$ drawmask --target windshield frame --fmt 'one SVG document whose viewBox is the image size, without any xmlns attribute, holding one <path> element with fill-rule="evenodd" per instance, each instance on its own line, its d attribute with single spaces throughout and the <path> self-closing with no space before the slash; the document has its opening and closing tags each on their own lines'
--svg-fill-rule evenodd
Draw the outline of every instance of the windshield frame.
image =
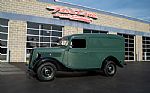
<svg viewBox="0 0 150 93">
<path fill-rule="evenodd" d="M 70 45 L 70 42 L 71 36 L 65 36 L 63 37 L 58 39 L 58 45 L 56 46 L 62 46 L 66 47 Z M 63 44 L 62 41 L 67 41 L 67 43 Z"/>
</svg>

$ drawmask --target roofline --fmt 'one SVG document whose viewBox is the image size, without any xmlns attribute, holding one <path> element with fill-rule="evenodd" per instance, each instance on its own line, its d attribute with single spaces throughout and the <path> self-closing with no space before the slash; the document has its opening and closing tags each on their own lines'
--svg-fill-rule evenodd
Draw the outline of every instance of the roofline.
<svg viewBox="0 0 150 93">
<path fill-rule="evenodd" d="M 92 34 L 88 33 L 85 33 L 81 34 L 74 34 L 66 36 L 63 36 L 68 38 L 77 37 L 104 37 L 102 36 L 107 37 L 111 37 L 120 38 L 124 38 L 122 36 L 113 34 L 103 34 L 105 33 L 99 34 L 94 33 Z"/>
<path fill-rule="evenodd" d="M 51 0 L 37 0 L 43 2 L 56 4 L 64 6 L 66 6 L 70 7 L 83 9 L 88 11 L 100 13 L 113 16 L 122 18 L 126 18 L 126 19 L 140 22 L 148 24 L 150 24 L 150 21 L 147 21 L 143 19 L 132 17 L 127 15 L 121 14 L 116 13 L 103 10 L 98 9 L 85 6 L 74 4 L 66 2 L 61 1 L 57 0 L 59 1 Z"/>
<path fill-rule="evenodd" d="M 0 12 L 0 18 L 11 20 L 18 20 L 33 22 L 37 23 L 50 24 L 58 25 L 63 26 L 70 26 L 77 27 L 85 29 L 99 30 L 108 32 L 108 31 L 111 32 L 120 33 L 127 34 L 136 35 L 150 37 L 150 35 L 149 31 L 147 31 L 145 30 L 144 32 L 139 30 L 135 30 L 123 29 L 114 27 L 104 26 L 92 24 L 87 24 L 75 21 L 65 20 L 54 19 L 52 18 L 41 17 L 30 15 L 19 14 L 6 12 Z"/>
</svg>

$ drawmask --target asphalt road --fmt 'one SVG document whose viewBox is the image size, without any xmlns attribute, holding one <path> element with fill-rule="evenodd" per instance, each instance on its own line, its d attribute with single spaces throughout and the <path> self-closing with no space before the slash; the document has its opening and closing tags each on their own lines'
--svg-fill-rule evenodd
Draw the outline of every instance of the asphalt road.
<svg viewBox="0 0 150 93">
<path fill-rule="evenodd" d="M 127 63 L 127 65 L 123 68 L 118 68 L 118 70 L 117 74 L 113 77 L 112 78 L 103 76 L 101 73 L 90 73 L 90 74 L 85 72 L 79 73 L 65 73 L 59 72 L 55 80 L 50 82 L 40 82 L 34 78 L 31 77 L 26 74 L 20 74 L 14 75 L 16 74 L 8 75 L 0 75 L 0 93 L 150 93 L 150 62 L 146 62 L 140 63 L 142 62 L 138 63 Z M 23 65 L 22 64 L 21 69 L 25 71 L 25 66 Z"/>
</svg>

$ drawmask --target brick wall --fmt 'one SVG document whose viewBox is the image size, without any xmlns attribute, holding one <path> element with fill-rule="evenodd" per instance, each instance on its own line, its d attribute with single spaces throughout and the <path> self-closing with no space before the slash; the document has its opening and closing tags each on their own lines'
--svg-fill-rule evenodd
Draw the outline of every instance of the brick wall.
<svg viewBox="0 0 150 93">
<path fill-rule="evenodd" d="M 2 0 L 0 1 L 1 5 L 0 11 L 2 11 L 7 12 L 20 14 L 31 15 L 45 17 L 52 17 L 52 15 L 50 15 L 49 11 L 46 10 L 46 8 L 47 4 L 45 3 L 38 2 L 35 0 L 11 0 L 13 1 L 9 0 Z"/>
<path fill-rule="evenodd" d="M 39 2 L 35 0 L 0 0 L 0 7 L 1 5 L 0 11 L 7 12 L 15 13 L 20 14 L 31 15 L 43 17 L 52 18 L 52 16 L 50 12 L 51 11 L 46 10 L 46 5 L 47 7 L 48 3 Z M 102 14 L 96 13 L 98 17 L 98 19 L 93 21 L 91 24 L 93 24 L 105 26 L 120 28 L 125 29 L 140 31 L 147 32 L 147 31 L 150 32 L 150 25 L 145 23 L 134 21 L 123 18 L 116 17 L 104 14 Z M 51 3 L 50 5 L 52 5 Z"/>
<path fill-rule="evenodd" d="M 26 22 L 23 21 L 11 20 L 9 22 L 9 36 L 8 45 L 10 52 L 10 62 L 25 62 L 25 58 L 26 44 L 26 35 L 27 31 Z"/>
<path fill-rule="evenodd" d="M 99 24 L 103 26 L 116 27 L 117 28 L 126 29 L 139 31 L 148 32 L 146 31 L 150 32 L 149 27 L 150 27 L 149 24 L 144 23 L 136 21 L 130 20 L 123 18 L 116 17 L 108 15 L 102 14 L 97 14 L 98 16 L 98 20 L 94 20 L 94 22 L 92 23 L 99 25 Z"/>
<path fill-rule="evenodd" d="M 75 34 L 79 34 L 83 33 L 83 29 L 82 28 L 78 28 L 69 26 L 66 26 L 64 27 L 63 36 Z"/>
<path fill-rule="evenodd" d="M 53 5 L 51 4 L 40 2 L 35 1 L 37 0 L 0 0 L 0 13 L 1 11 L 4 12 L 15 13 L 19 14 L 30 15 L 41 17 L 52 18 L 51 12 L 46 9 L 47 4 L 48 5 Z M 10 52 L 10 61 L 13 62 L 24 62 L 26 58 L 25 59 L 26 43 L 26 32 L 27 34 L 26 26 L 26 22 L 23 21 L 11 20 L 9 22 L 9 36 L 8 45 Z M 98 19 L 93 21 L 91 24 L 94 24 L 104 26 L 114 27 L 124 29 L 134 30 L 137 31 L 150 32 L 150 24 L 148 24 L 136 21 L 130 20 L 123 18 L 116 17 L 104 14 L 102 14 L 96 13 L 98 17 Z M 65 26 L 64 29 L 63 36 L 80 33 L 83 33 L 83 28 L 72 27 L 70 26 Z M 136 49 L 137 59 L 141 61 L 142 59 L 142 36 L 136 36 Z M 111 34 L 116 34 L 118 33 L 114 33 L 108 32 Z"/>
</svg>

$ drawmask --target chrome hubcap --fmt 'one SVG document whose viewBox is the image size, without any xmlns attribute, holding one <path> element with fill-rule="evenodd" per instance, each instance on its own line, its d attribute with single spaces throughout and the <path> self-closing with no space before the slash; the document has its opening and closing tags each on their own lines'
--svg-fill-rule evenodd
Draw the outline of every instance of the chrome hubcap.
<svg viewBox="0 0 150 93">
<path fill-rule="evenodd" d="M 44 74 L 42 75 L 48 78 L 52 77 L 53 71 L 54 70 L 50 67 L 44 67 L 42 73 Z"/>
<path fill-rule="evenodd" d="M 107 68 L 108 73 L 110 74 L 114 74 L 115 72 L 115 68 L 113 64 L 109 64 Z"/>
</svg>

